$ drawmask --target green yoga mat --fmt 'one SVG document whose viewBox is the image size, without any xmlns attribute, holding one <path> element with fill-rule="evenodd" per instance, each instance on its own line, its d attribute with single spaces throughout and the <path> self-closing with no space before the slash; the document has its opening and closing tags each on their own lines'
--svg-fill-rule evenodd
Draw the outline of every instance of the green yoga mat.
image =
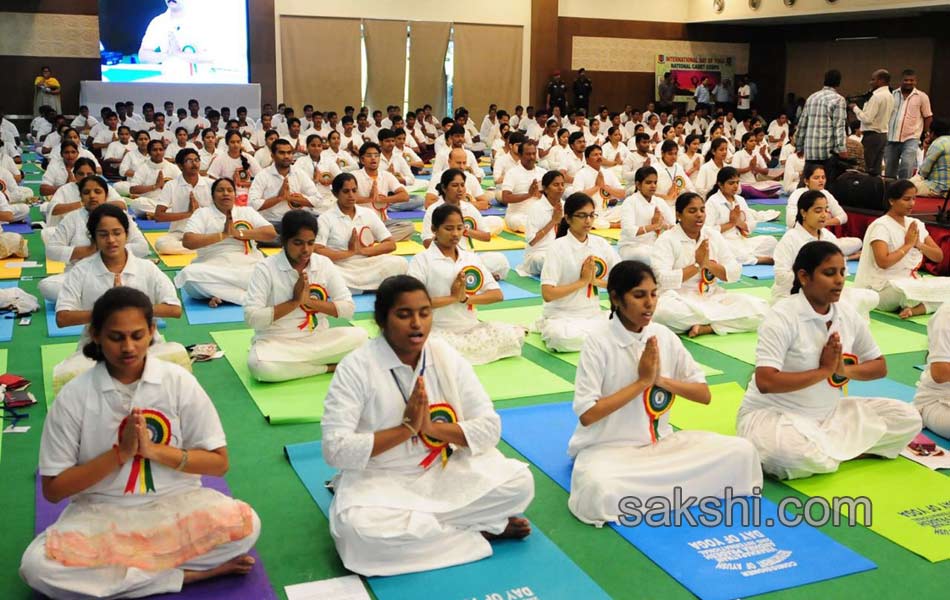
<svg viewBox="0 0 950 600">
<path fill-rule="evenodd" d="M 307 423 L 319 422 L 322 417 L 324 407 L 323 403 L 332 377 L 331 373 L 281 383 L 261 383 L 253 378 L 247 367 L 247 356 L 253 334 L 251 329 L 214 332 L 210 333 L 218 346 L 225 352 L 225 356 L 250 396 L 266 419 L 272 424 Z"/>
<path fill-rule="evenodd" d="M 820 497 L 832 502 L 837 498 L 869 497 L 873 509 L 870 530 L 935 563 L 950 558 L 950 544 L 947 537 L 950 531 L 947 521 L 950 511 L 950 479 L 900 456 L 893 460 L 867 459 L 848 461 L 841 464 L 837 472 L 782 482 L 802 493 L 812 497 Z M 735 420 L 744 392 L 737 383 L 711 386 L 713 399 L 709 406 L 679 401 L 672 407 L 671 424 L 684 429 L 700 429 L 728 435 L 735 435 Z M 843 507 L 842 513 L 847 515 L 847 508 Z"/>
<path fill-rule="evenodd" d="M 55 398 L 53 382 L 53 368 L 76 351 L 76 342 L 66 343 L 43 345 L 41 348 L 41 357 L 45 398 L 47 409 L 51 406 Z"/>
<path fill-rule="evenodd" d="M 933 315 L 934 314 L 923 314 L 906 319 L 906 321 L 926 326 L 929 322 Z M 877 314 L 886 315 L 892 317 L 896 317 L 895 313 L 887 313 L 882 311 L 874 310 L 872 314 Z"/>
<path fill-rule="evenodd" d="M 925 350 L 928 348 L 927 339 L 925 335 L 872 319 L 870 325 L 871 333 L 884 355 Z M 750 364 L 755 364 L 755 356 L 757 341 L 757 332 L 746 332 L 722 336 L 716 335 L 706 335 L 689 339 L 695 343 Z"/>
<path fill-rule="evenodd" d="M 538 396 L 573 391 L 573 384 L 565 380 L 523 356 L 504 359 L 487 364 L 474 367 L 475 372 L 492 401 L 506 400 L 531 396 Z M 352 324 L 366 330 L 372 337 L 378 335 L 378 328 L 372 320 L 355 320 Z M 480 311 L 480 316 L 485 313 L 520 309 L 502 309 L 498 311 Z"/>
</svg>

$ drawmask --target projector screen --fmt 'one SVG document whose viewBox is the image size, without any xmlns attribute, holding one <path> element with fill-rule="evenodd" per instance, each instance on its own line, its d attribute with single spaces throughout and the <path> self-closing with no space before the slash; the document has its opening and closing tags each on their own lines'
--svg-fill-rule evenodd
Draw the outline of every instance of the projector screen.
<svg viewBox="0 0 950 600">
<path fill-rule="evenodd" d="M 247 0 L 99 0 L 101 69 L 102 81 L 109 82 L 182 83 L 248 83 Z"/>
</svg>

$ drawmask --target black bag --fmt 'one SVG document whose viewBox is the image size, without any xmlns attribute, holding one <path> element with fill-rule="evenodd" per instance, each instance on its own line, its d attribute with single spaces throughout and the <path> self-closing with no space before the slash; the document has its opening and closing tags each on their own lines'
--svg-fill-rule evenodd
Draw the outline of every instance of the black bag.
<svg viewBox="0 0 950 600">
<path fill-rule="evenodd" d="M 885 196 L 886 188 L 886 183 L 884 178 L 872 176 L 865 173 L 853 170 L 847 170 L 834 181 L 829 184 L 828 189 L 842 206 L 879 211 L 886 211 L 889 207 Z"/>
</svg>

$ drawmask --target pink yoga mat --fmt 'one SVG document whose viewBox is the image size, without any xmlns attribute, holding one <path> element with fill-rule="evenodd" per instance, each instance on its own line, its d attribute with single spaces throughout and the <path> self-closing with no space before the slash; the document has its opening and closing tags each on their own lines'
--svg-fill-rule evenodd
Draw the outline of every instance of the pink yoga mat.
<svg viewBox="0 0 950 600">
<path fill-rule="evenodd" d="M 177 594 L 163 594 L 150 597 L 183 600 L 276 600 L 277 596 L 272 587 L 262 562 L 255 549 L 249 553 L 254 557 L 256 562 L 251 572 L 245 576 L 222 577 L 190 584 Z M 35 494 L 36 508 L 35 530 L 37 535 L 54 523 L 68 504 L 68 499 L 56 504 L 51 504 L 42 497 L 41 476 L 37 473 Z M 230 490 L 224 478 L 204 476 L 202 482 L 204 486 L 218 491 L 231 497 Z"/>
</svg>

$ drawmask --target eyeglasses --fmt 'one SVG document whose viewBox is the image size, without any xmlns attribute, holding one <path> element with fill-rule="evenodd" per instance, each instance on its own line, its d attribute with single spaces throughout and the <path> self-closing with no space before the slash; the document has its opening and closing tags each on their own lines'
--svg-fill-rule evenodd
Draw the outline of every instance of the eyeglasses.
<svg viewBox="0 0 950 600">
<path fill-rule="evenodd" d="M 595 220 L 600 217 L 599 213 L 593 212 L 595 213 L 583 213 L 580 212 L 572 214 L 572 218 L 576 218 L 582 220 Z"/>
<path fill-rule="evenodd" d="M 198 164 L 200 163 L 200 159 L 196 158 L 187 158 L 183 160 L 184 165 L 185 164 L 190 164 L 188 163 L 194 164 Z"/>
<path fill-rule="evenodd" d="M 365 153 L 362 158 L 379 158 L 380 154 L 376 153 Z"/>
</svg>

